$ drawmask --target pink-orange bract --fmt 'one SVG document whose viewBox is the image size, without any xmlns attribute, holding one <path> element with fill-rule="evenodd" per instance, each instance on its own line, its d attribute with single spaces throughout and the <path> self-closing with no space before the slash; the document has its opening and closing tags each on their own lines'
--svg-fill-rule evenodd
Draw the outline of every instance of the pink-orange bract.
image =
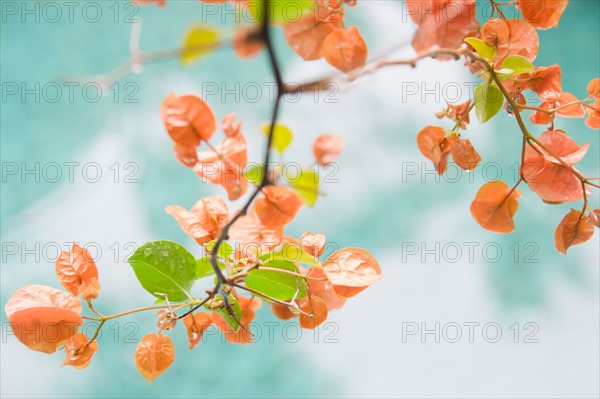
<svg viewBox="0 0 600 399">
<path fill-rule="evenodd" d="M 82 323 L 81 313 L 82 309 L 79 299 L 73 295 L 50 287 L 39 285 L 29 285 L 21 288 L 12 295 L 4 308 L 13 331 L 20 341 L 31 349 L 47 353 L 53 353 L 76 333 L 78 328 Z"/>
<path fill-rule="evenodd" d="M 594 230 L 594 224 L 591 218 L 582 214 L 581 211 L 571 209 L 569 213 L 565 216 L 558 226 L 555 233 L 555 246 L 560 253 L 566 254 L 568 248 L 574 245 L 577 245 L 587 241 L 593 236 Z"/>
<path fill-rule="evenodd" d="M 66 357 L 63 366 L 66 365 L 81 369 L 87 367 L 90 363 L 94 355 L 98 350 L 98 344 L 96 340 L 91 341 L 82 333 L 79 332 L 72 336 L 71 336 L 64 349 L 66 353 Z"/>
<path fill-rule="evenodd" d="M 168 206 L 165 210 L 176 219 L 183 230 L 201 245 L 217 238 L 220 233 L 221 228 L 229 221 L 229 212 L 227 206 L 222 198 L 217 196 L 200 199 L 189 211 L 179 206 Z"/>
<path fill-rule="evenodd" d="M 517 200 L 521 195 L 520 191 L 514 189 L 510 189 L 503 181 L 493 181 L 483 185 L 478 192 L 470 208 L 473 217 L 483 228 L 500 233 L 511 233 L 515 228 L 513 217 L 517 210 L 519 205 Z"/>
<path fill-rule="evenodd" d="M 582 199 L 584 195 L 578 178 L 568 167 L 572 167 L 583 158 L 587 152 L 590 144 L 577 145 L 574 140 L 561 131 L 548 131 L 539 136 L 539 141 L 546 149 L 540 148 L 540 144 L 533 144 L 525 149 L 523 169 L 524 177 L 532 191 L 538 194 L 544 201 L 553 202 L 570 202 Z M 561 156 L 562 162 L 556 159 L 554 155 Z"/>
<path fill-rule="evenodd" d="M 148 381 L 153 381 L 159 375 L 165 371 L 173 362 L 175 354 L 175 348 L 171 339 L 167 336 L 163 334 L 149 334 L 144 337 L 140 341 L 135 351 L 135 362 L 137 367 L 140 372 Z"/>
<path fill-rule="evenodd" d="M 74 295 L 81 294 L 85 300 L 93 299 L 97 298 L 100 287 L 97 267 L 90 253 L 85 249 L 76 244 L 73 244 L 71 252 L 63 251 L 57 259 L 55 268 L 57 276 L 62 285 Z"/>
<path fill-rule="evenodd" d="M 336 252 L 323 263 L 323 271 L 327 278 L 331 283 L 336 294 L 343 298 L 349 298 L 356 295 L 377 281 L 381 278 L 381 268 L 373 256 L 367 251 L 361 248 L 345 248 Z"/>
</svg>

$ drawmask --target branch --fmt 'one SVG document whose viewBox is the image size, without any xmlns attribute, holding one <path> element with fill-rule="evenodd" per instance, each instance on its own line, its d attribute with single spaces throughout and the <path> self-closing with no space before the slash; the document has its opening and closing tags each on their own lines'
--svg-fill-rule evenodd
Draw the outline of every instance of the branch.
<svg viewBox="0 0 600 399">
<path fill-rule="evenodd" d="M 212 50 L 229 48 L 231 45 L 231 40 L 225 40 L 211 44 L 190 46 L 159 50 L 150 52 L 142 52 L 139 48 L 139 39 L 141 28 L 141 18 L 139 22 L 133 23 L 130 35 L 130 58 L 122 64 L 110 71 L 102 75 L 83 77 L 66 77 L 62 80 L 69 81 L 74 79 L 80 82 L 98 82 L 103 85 L 107 86 L 111 83 L 121 79 L 138 68 L 152 63 L 180 58 L 184 52 L 190 52 L 206 50 Z"/>
<path fill-rule="evenodd" d="M 260 37 L 265 44 L 268 54 L 270 65 L 277 84 L 276 97 L 273 107 L 271 121 L 265 152 L 264 165 L 269 164 L 275 126 L 277 121 L 281 100 L 285 92 L 285 87 L 280 70 L 271 36 L 269 21 L 269 9 L 268 5 L 264 9 L 265 13 L 260 32 Z M 239 212 L 224 226 L 217 240 L 212 252 L 210 260 L 217 279 L 213 293 L 221 293 L 222 289 L 224 285 L 234 285 L 247 290 L 247 287 L 239 286 L 235 284 L 223 274 L 219 267 L 217 258 L 218 250 L 223 242 L 228 239 L 230 228 L 243 216 L 247 213 L 251 205 L 263 188 L 271 184 L 269 177 L 269 173 L 265 173 L 251 195 L 246 201 Z M 226 294 L 222 293 L 226 308 L 229 308 L 229 303 Z M 198 305 L 190 310 L 190 313 L 197 309 Z M 269 0 L 264 1 L 268 3 Z"/>
<path fill-rule="evenodd" d="M 343 78 L 349 82 L 353 82 L 359 78 L 373 73 L 380 69 L 391 66 L 407 65 L 414 68 L 420 60 L 430 58 L 451 57 L 458 61 L 468 50 L 465 46 L 458 49 L 450 48 L 435 48 L 421 53 L 411 58 L 405 59 L 381 59 L 370 62 L 360 71 L 351 76 L 340 74 L 331 75 L 327 77 L 307 82 L 297 85 L 285 85 L 285 94 L 292 94 L 323 89 L 325 85 L 333 81 L 337 78 Z"/>
<path fill-rule="evenodd" d="M 82 316 L 83 319 L 87 320 L 91 320 L 100 322 L 104 322 L 113 319 L 140 312 L 152 310 L 157 310 L 170 308 L 171 306 L 169 303 L 164 305 L 156 305 L 144 307 L 137 308 L 115 314 L 107 316 L 103 316 L 97 317 Z M 177 306 L 174 311 L 176 311 L 182 308 L 189 306 L 194 306 L 199 307 L 203 305 L 215 296 L 213 294 L 200 301 L 195 300 L 182 303 Z M 189 312 L 177 318 L 178 319 L 186 316 Z"/>
<path fill-rule="evenodd" d="M 569 103 L 560 106 L 552 109 L 545 109 L 538 107 L 523 105 L 517 103 L 517 105 L 520 109 L 524 109 L 536 111 L 544 113 L 548 115 L 551 115 L 562 109 L 572 106 L 585 104 L 587 101 L 591 100 L 591 97 L 587 97 L 587 98 Z"/>
</svg>

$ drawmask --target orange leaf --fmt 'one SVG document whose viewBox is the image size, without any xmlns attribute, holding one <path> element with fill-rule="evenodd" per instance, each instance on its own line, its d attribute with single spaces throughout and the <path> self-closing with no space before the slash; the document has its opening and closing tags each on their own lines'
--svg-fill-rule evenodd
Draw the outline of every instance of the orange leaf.
<svg viewBox="0 0 600 399">
<path fill-rule="evenodd" d="M 171 330 L 176 326 L 177 322 L 177 318 L 173 317 L 173 313 L 167 309 L 162 309 L 157 312 L 158 319 L 157 326 L 162 330 Z"/>
<path fill-rule="evenodd" d="M 215 116 L 209 106 L 200 98 L 194 95 L 177 96 L 171 93 L 165 99 L 161 105 L 160 110 L 161 116 L 168 132 L 173 141 L 179 146 L 187 148 L 197 148 L 202 140 L 208 141 L 217 129 Z"/>
<path fill-rule="evenodd" d="M 508 48 L 505 55 L 499 51 L 498 57 L 498 63 L 500 63 L 504 60 L 505 56 L 512 55 L 520 55 L 532 62 L 536 59 L 539 49 L 539 36 L 535 29 L 529 24 L 519 19 L 511 19 L 506 21 L 509 31 L 509 39 Z"/>
<path fill-rule="evenodd" d="M 566 107 L 559 109 L 557 112 L 560 116 L 572 118 L 584 118 L 586 115 L 585 108 L 580 104 L 576 104 L 574 105 L 570 105 Z M 557 102 L 555 103 L 555 107 L 561 107 L 579 101 L 573 94 L 569 93 L 562 93 L 559 97 Z"/>
<path fill-rule="evenodd" d="M 425 51 L 435 46 L 451 48 L 458 48 L 466 37 L 477 29 L 479 25 L 476 19 L 476 0 L 446 0 L 442 1 L 420 0 L 410 0 L 406 2 L 409 10 L 413 7 L 417 7 L 421 11 L 416 14 L 411 16 L 419 26 L 412 40 L 412 45 L 417 53 Z"/>
<path fill-rule="evenodd" d="M 307 232 L 301 236 L 300 240 L 300 244 L 301 248 L 309 254 L 317 258 L 322 255 L 324 250 L 325 240 L 325 235 L 322 233 L 314 234 Z"/>
<path fill-rule="evenodd" d="M 590 210 L 589 215 L 589 219 L 591 220 L 595 227 L 600 228 L 600 208 L 598 208 L 594 210 Z"/>
<path fill-rule="evenodd" d="M 229 200 L 233 201 L 245 194 L 248 188 L 248 182 L 243 176 L 243 171 L 247 163 L 247 143 L 245 138 L 238 126 L 233 125 L 232 118 L 230 114 L 223 122 L 226 137 L 223 142 L 212 149 L 208 151 L 200 152 L 197 155 L 198 160 L 193 169 L 199 176 L 211 183 L 221 185 L 227 191 Z"/>
<path fill-rule="evenodd" d="M 592 129 L 600 129 L 600 97 L 596 97 L 592 106 L 588 106 L 588 110 L 589 114 L 585 122 L 586 126 Z"/>
<path fill-rule="evenodd" d="M 356 26 L 352 26 L 346 29 L 338 29 L 329 34 L 325 39 L 323 43 L 323 53 L 327 62 L 339 70 L 345 73 L 349 73 L 363 67 L 367 60 L 368 53 L 366 44 L 359 31 Z"/>
<path fill-rule="evenodd" d="M 529 24 L 519 19 L 504 20 L 492 18 L 485 23 L 481 31 L 481 39 L 488 44 L 497 48 L 496 61 L 496 65 L 501 65 L 503 60 L 510 55 L 519 55 L 524 57 L 533 62 L 537 56 L 539 49 L 539 36 L 535 29 Z"/>
<path fill-rule="evenodd" d="M 600 98 L 600 78 L 596 78 L 592 80 L 589 82 L 587 89 L 590 96 L 591 97 L 598 98 L 596 99 Z"/>
<path fill-rule="evenodd" d="M 70 338 L 64 349 L 66 354 L 66 358 L 62 366 L 68 365 L 77 368 L 82 369 L 88 366 L 94 355 L 98 350 L 98 343 L 96 340 L 89 342 L 87 337 L 85 334 L 78 332 Z"/>
<path fill-rule="evenodd" d="M 521 197 L 521 193 L 517 190 L 511 190 L 503 181 L 493 181 L 483 185 L 479 190 L 474 200 L 471 205 L 470 210 L 473 217 L 482 227 L 488 230 L 501 233 L 511 233 L 515 228 L 513 218 L 519 206 L 517 198 Z"/>
<path fill-rule="evenodd" d="M 194 314 L 189 314 L 182 319 L 187 331 L 189 342 L 189 348 L 190 350 L 194 348 L 199 344 L 203 334 L 214 322 L 211 314 L 204 312 L 198 312 Z"/>
<path fill-rule="evenodd" d="M 71 253 L 64 251 L 60 254 L 56 262 L 55 269 L 58 278 L 62 285 L 69 291 L 75 295 L 81 294 L 85 300 L 88 300 L 97 298 L 100 287 L 98 280 L 98 271 L 95 263 L 92 257 L 86 249 L 74 243 L 71 249 Z"/>
<path fill-rule="evenodd" d="M 264 197 L 257 199 L 254 205 L 255 211 L 264 226 L 271 228 L 277 228 L 285 225 L 291 222 L 304 203 L 297 193 L 283 186 L 267 186 L 262 190 Z"/>
<path fill-rule="evenodd" d="M 279 226 L 275 228 L 270 228 L 263 224 L 253 208 L 247 214 L 239 218 L 233 225 L 230 230 L 229 235 L 230 239 L 236 241 L 240 242 L 241 246 L 240 251 L 243 257 L 257 257 L 270 250 L 281 243 L 283 236 L 283 226 Z"/>
<path fill-rule="evenodd" d="M 591 114 L 586 118 L 585 122 L 586 126 L 590 128 L 591 129 L 596 129 L 594 130 L 600 129 L 600 116 Z"/>
<path fill-rule="evenodd" d="M 361 248 L 345 248 L 334 253 L 327 261 L 323 263 L 323 271 L 327 278 L 331 283 L 337 295 L 343 298 L 349 298 L 359 293 L 377 281 L 381 278 L 381 268 L 373 256 L 367 251 Z"/>
<path fill-rule="evenodd" d="M 568 165 L 573 165 L 582 160 L 589 148 L 589 144 L 585 144 L 580 146 L 570 137 L 562 131 L 546 131 L 539 137 L 539 141 L 556 155 L 562 158 Z M 547 161 L 559 164 L 559 161 L 555 157 L 536 145 L 534 143 L 535 149 L 531 146 L 526 147 L 525 156 L 526 159 L 532 156 L 538 156 L 541 152 Z"/>
<path fill-rule="evenodd" d="M 230 113 L 223 118 L 221 126 L 224 133 L 227 137 L 234 137 L 241 133 L 241 122 L 236 122 L 236 113 Z"/>
<path fill-rule="evenodd" d="M 491 18 L 482 26 L 481 35 L 481 39 L 485 41 L 488 44 L 497 48 L 499 54 L 503 54 L 503 58 L 508 52 L 510 31 L 508 25 L 504 20 L 496 18 Z"/>
<path fill-rule="evenodd" d="M 532 191 L 534 191 L 543 201 L 554 203 L 570 202 L 577 201 L 583 198 L 583 194 L 581 184 L 578 178 L 568 169 L 560 165 L 548 161 L 544 158 L 540 156 L 533 156 L 526 159 L 523 166 L 525 180 Z"/>
<path fill-rule="evenodd" d="M 175 144 L 173 151 L 176 158 L 181 164 L 187 167 L 193 167 L 198 161 L 197 155 L 197 151 L 195 147 L 188 147 L 182 146 L 178 144 Z"/>
<path fill-rule="evenodd" d="M 538 124 L 547 125 L 552 123 L 554 119 L 555 115 L 553 114 L 548 114 L 540 111 L 536 111 L 530 116 L 530 120 L 532 124 Z M 548 110 L 554 108 L 554 103 L 547 102 L 543 102 L 540 106 L 541 109 Z"/>
<path fill-rule="evenodd" d="M 534 72 L 530 74 L 524 74 L 526 88 L 529 88 L 537 94 L 539 98 L 546 102 L 552 102 L 558 99 L 558 98 L 562 92 L 561 80 L 562 76 L 560 65 L 556 64 L 548 67 L 536 67 Z"/>
<path fill-rule="evenodd" d="M 175 348 L 171 339 L 167 336 L 163 334 L 156 334 L 152 333 L 144 336 L 137 346 L 135 353 L 135 363 L 138 370 L 146 380 L 150 382 L 166 370 L 173 362 L 175 354 Z"/>
<path fill-rule="evenodd" d="M 17 290 L 11 297 L 4 308 L 12 329 L 18 339 L 30 349 L 46 353 L 53 353 L 76 333 L 78 328 L 82 323 L 81 313 L 82 309 L 79 299 L 73 295 L 48 286 L 36 285 L 28 285 Z"/>
<path fill-rule="evenodd" d="M 212 196 L 199 200 L 189 211 L 179 206 L 169 206 L 165 208 L 166 212 L 175 218 L 184 232 L 196 240 L 198 244 L 202 245 L 215 239 L 220 235 L 221 229 L 229 222 L 229 212 L 227 206 L 221 196 Z"/>
<path fill-rule="evenodd" d="M 289 306 L 286 306 L 279 303 L 272 303 L 271 306 L 271 310 L 274 315 L 278 318 L 282 320 L 288 320 L 296 317 L 299 316 L 291 311 Z"/>
<path fill-rule="evenodd" d="M 463 129 L 466 129 L 466 125 L 470 123 L 470 116 L 468 112 L 471 105 L 471 100 L 467 100 L 466 102 L 458 104 L 453 104 L 447 103 L 447 108 L 445 111 L 444 116 L 448 116 L 452 120 L 455 122 L 461 121 L 460 127 Z"/>
<path fill-rule="evenodd" d="M 326 18 L 331 12 L 322 4 L 318 4 L 317 15 L 309 14 L 296 21 L 286 23 L 283 27 L 286 41 L 294 51 L 306 61 L 320 59 L 323 55 L 323 44 L 327 36 L 335 30 L 343 28 L 343 24 L 341 20 L 331 21 Z"/>
<path fill-rule="evenodd" d="M 310 272 L 309 276 L 311 279 L 307 280 L 310 290 L 311 295 L 315 295 L 323 300 L 329 310 L 341 309 L 345 303 L 346 299 L 341 297 L 336 294 L 333 284 L 327 279 L 325 274 L 322 269 L 315 267 Z M 321 279 L 325 278 L 325 280 Z"/>
<path fill-rule="evenodd" d="M 516 5 L 520 10 L 525 20 L 533 26 L 539 29 L 547 29 L 557 27 L 560 19 L 568 4 L 568 0 L 518 0 Z"/>
<path fill-rule="evenodd" d="M 433 161 L 437 172 L 441 175 L 446 171 L 448 158 L 453 148 L 458 142 L 457 135 L 452 135 L 446 138 L 446 130 L 440 127 L 431 126 L 427 126 L 417 135 L 417 143 L 420 150 L 424 156 Z"/>
<path fill-rule="evenodd" d="M 481 160 L 480 155 L 476 151 L 469 140 L 459 140 L 457 144 L 453 147 L 452 152 L 452 156 L 454 160 L 458 166 L 465 170 L 474 170 Z"/>
<path fill-rule="evenodd" d="M 301 327 L 307 329 L 315 329 L 327 319 L 328 311 L 327 307 L 322 299 L 317 296 L 311 295 L 301 299 L 299 303 L 299 307 L 302 312 L 299 317 Z M 311 315 L 309 316 L 303 313 L 307 313 Z"/>
<path fill-rule="evenodd" d="M 576 201 L 582 199 L 583 193 L 580 181 L 574 174 L 551 155 L 534 144 L 533 147 L 528 145 L 525 152 L 523 168 L 523 175 L 529 187 L 545 201 L 558 203 Z M 558 131 L 548 131 L 539 136 L 539 141 L 557 156 L 561 157 L 566 164 L 573 166 L 585 156 L 590 144 L 579 146 L 565 133 Z"/>
<path fill-rule="evenodd" d="M 417 142 L 419 149 L 425 157 L 434 162 L 440 162 L 443 153 L 442 148 L 442 144 L 446 137 L 446 130 L 440 127 L 434 126 L 427 126 L 420 131 L 417 137 Z"/>
<path fill-rule="evenodd" d="M 341 136 L 329 134 L 323 134 L 316 139 L 313 146 L 313 153 L 316 160 L 320 165 L 325 166 L 329 165 L 337 159 L 343 150 L 345 143 L 345 139 Z"/>
<path fill-rule="evenodd" d="M 571 209 L 569 213 L 561 220 L 555 232 L 555 246 L 560 253 L 566 254 L 567 251 L 571 246 L 580 244 L 586 242 L 593 236 L 594 230 L 594 223 L 588 216 L 582 215 L 581 211 Z"/>
</svg>

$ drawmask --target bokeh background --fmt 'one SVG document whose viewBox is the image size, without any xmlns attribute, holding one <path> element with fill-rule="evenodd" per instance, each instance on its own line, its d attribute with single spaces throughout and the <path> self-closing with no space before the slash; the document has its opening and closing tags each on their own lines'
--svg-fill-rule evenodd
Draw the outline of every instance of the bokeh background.
<svg viewBox="0 0 600 399">
<path fill-rule="evenodd" d="M 483 126 L 473 120 L 466 133 L 485 160 L 474 173 L 438 179 L 416 149 L 415 136 L 422 126 L 439 123 L 433 114 L 450 101 L 466 100 L 476 79 L 458 62 L 422 61 L 417 68 L 390 68 L 343 87 L 329 101 L 309 95 L 284 103 L 280 119 L 296 133 L 286 160 L 311 164 L 311 143 L 321 132 L 344 134 L 348 143 L 336 169 L 322 171 L 337 181 L 322 185 L 326 194 L 313 209 L 305 208 L 287 231 L 290 235 L 323 231 L 334 245 L 367 247 L 381 263 L 384 278 L 329 317 L 330 324 L 296 338 L 297 329 L 279 321 L 270 340 L 267 323 L 278 322 L 264 305 L 256 319 L 263 336 L 250 346 L 224 344 L 219 334 L 212 334 L 196 349 L 190 352 L 182 325 L 170 333 L 177 347 L 175 364 L 150 385 L 138 373 L 132 360 L 137 340 L 154 329 L 155 317 L 148 312 L 117 321 L 103 330 L 99 352 L 85 371 L 61 367 L 63 353 L 47 355 L 30 351 L 11 335 L 2 311 L 1 397 L 599 397 L 599 311 L 598 236 L 562 256 L 553 247 L 554 228 L 571 206 L 548 206 L 526 188 L 516 218 L 517 232 L 504 236 L 482 230 L 471 218 L 468 207 L 481 183 L 497 178 L 513 184 L 522 139 L 514 120 L 505 113 Z M 20 286 L 35 283 L 60 287 L 52 270 L 58 247 L 74 241 L 89 245 L 100 267 L 102 290 L 97 306 L 106 314 L 148 304 L 153 299 L 139 285 L 125 260 L 133 247 L 150 240 L 170 239 L 200 251 L 162 209 L 171 203 L 189 207 L 202 196 L 223 193 L 220 188 L 201 183 L 194 174 L 176 163 L 157 108 L 168 92 L 204 94 L 219 118 L 233 111 L 243 120 L 252 160 L 261 158 L 263 138 L 257 127 L 270 116 L 267 82 L 273 82 L 265 56 L 242 62 L 226 49 L 184 69 L 176 59 L 148 65 L 141 72 L 123 77 L 95 103 L 93 87 L 86 97 L 77 86 L 71 102 L 64 82 L 106 73 L 127 60 L 131 25 L 127 17 L 142 18 L 141 47 L 143 51 L 177 48 L 191 25 L 206 22 L 221 28 L 226 36 L 236 16 L 217 13 L 198 1 L 168 1 L 166 7 L 128 8 L 127 2 L 97 1 L 102 14 L 97 23 L 86 20 L 82 12 L 86 2 L 78 3 L 71 20 L 65 4 L 57 2 L 64 15 L 55 22 L 56 15 L 44 1 L 3 2 L 1 33 L 1 155 L 2 159 L 1 226 L 2 243 L 1 304 Z M 585 98 L 587 82 L 600 74 L 599 2 L 575 0 L 570 2 L 558 29 L 540 32 L 541 50 L 535 65 L 562 64 L 564 90 Z M 349 22 L 360 26 L 373 56 L 395 50 L 390 56 L 408 56 L 413 26 L 400 1 L 362 1 L 348 12 Z M 286 45 L 279 31 L 276 46 L 287 81 L 297 82 L 331 71 L 324 62 L 303 63 Z M 599 175 L 599 137 L 579 120 L 559 120 L 558 124 L 579 143 L 591 142 L 590 152 L 579 168 L 585 175 Z M 28 88 L 55 82 L 62 86 L 62 98 L 55 103 L 53 90 L 21 98 L 21 84 Z M 254 94 L 220 97 L 224 90 L 256 83 L 263 88 L 258 102 Z M 72 183 L 65 162 L 78 162 Z M 219 84 L 219 93 L 207 96 L 207 84 Z M 22 14 L 24 7 L 39 7 L 38 16 Z M 39 173 L 21 175 L 23 167 L 33 169 L 39 162 Z M 54 183 L 55 174 L 52 163 L 60 164 L 62 176 Z M 5 3 L 16 3 L 18 15 L 6 10 Z M 489 14 L 489 2 L 480 2 L 481 12 Z M 102 175 L 95 184 L 95 167 L 99 164 Z M 20 169 L 16 175 L 5 173 L 15 165 Z M 592 194 L 591 203 L 598 208 L 598 194 Z M 95 5 L 86 16 L 94 20 Z M 8 93 L 15 83 L 20 93 Z M 458 325 L 462 334 L 454 344 Z"/>
</svg>

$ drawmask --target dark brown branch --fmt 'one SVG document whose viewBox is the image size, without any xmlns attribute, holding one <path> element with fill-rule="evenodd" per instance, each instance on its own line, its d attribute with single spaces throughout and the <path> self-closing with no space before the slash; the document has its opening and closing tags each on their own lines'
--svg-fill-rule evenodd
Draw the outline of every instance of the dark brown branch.
<svg viewBox="0 0 600 399">
<path fill-rule="evenodd" d="M 277 120 L 282 97 L 285 92 L 285 87 L 280 70 L 271 36 L 271 28 L 269 24 L 269 6 L 264 7 L 265 13 L 260 35 L 266 46 L 270 65 L 277 84 L 277 90 L 272 112 L 271 123 L 265 150 L 264 164 L 267 166 L 269 163 L 275 127 Z M 265 173 L 260 182 L 256 187 L 241 209 L 223 228 L 220 235 L 217 240 L 212 252 L 210 260 L 214 271 L 217 278 L 217 282 L 213 291 L 213 295 L 221 293 L 225 303 L 225 307 L 229 309 L 229 302 L 226 293 L 221 292 L 224 285 L 235 285 L 223 273 L 219 267 L 217 257 L 218 251 L 223 242 L 229 238 L 229 230 L 239 219 L 247 213 L 251 205 L 263 188 L 271 184 L 269 177 L 269 173 Z M 191 313 L 199 307 L 196 307 L 187 312 Z M 239 288 L 246 288 L 241 286 Z"/>
</svg>

